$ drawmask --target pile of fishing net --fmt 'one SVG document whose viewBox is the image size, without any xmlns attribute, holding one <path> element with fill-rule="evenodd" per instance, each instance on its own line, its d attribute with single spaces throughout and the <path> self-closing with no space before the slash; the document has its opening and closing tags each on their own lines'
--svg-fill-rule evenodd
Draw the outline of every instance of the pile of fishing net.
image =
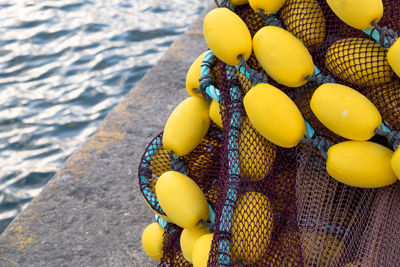
<svg viewBox="0 0 400 267">
<path fill-rule="evenodd" d="M 218 7 L 208 13 L 204 21 L 204 37 L 210 49 L 197 58 L 188 71 L 186 83 L 188 97 L 175 108 L 165 125 L 165 129 L 150 142 L 142 158 L 139 170 L 139 183 L 145 201 L 156 214 L 156 221 L 144 230 L 142 240 L 144 251 L 163 266 L 289 266 L 397 266 L 400 261 L 400 185 L 400 153 L 396 152 L 400 137 L 400 43 L 397 39 L 400 31 L 400 3 L 396 0 L 233 0 L 217 3 Z"/>
</svg>

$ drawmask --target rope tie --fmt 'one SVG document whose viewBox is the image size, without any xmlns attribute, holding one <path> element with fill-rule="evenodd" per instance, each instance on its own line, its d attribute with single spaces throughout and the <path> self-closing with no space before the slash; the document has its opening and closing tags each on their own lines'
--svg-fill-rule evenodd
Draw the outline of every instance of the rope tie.
<svg viewBox="0 0 400 267">
<path fill-rule="evenodd" d="M 327 75 L 322 74 L 315 76 L 306 76 L 305 78 L 306 80 L 311 82 L 315 82 L 319 85 L 321 85 L 327 83 L 336 83 L 336 81 L 331 75 Z"/>
<path fill-rule="evenodd" d="M 395 42 L 398 37 L 399 37 L 397 33 L 393 30 L 385 26 L 384 27 L 380 27 L 374 20 L 371 24 L 372 24 L 374 28 L 379 34 L 380 35 L 379 40 L 379 44 L 383 47 L 387 49 L 391 47 Z"/>
<path fill-rule="evenodd" d="M 265 14 L 263 9 L 260 9 L 259 12 L 259 16 L 263 19 L 266 26 L 276 26 L 282 28 L 283 28 L 283 25 L 281 21 L 276 15 L 272 14 Z"/>
<path fill-rule="evenodd" d="M 207 101 L 209 103 L 211 103 L 212 100 L 210 96 L 207 94 L 206 89 L 208 87 L 212 85 L 213 86 L 214 86 L 214 82 L 211 76 L 212 75 L 207 74 L 205 75 L 201 75 L 199 79 L 200 85 L 200 92 Z"/>
<path fill-rule="evenodd" d="M 200 220 L 200 224 L 204 225 L 204 226 L 208 227 L 211 233 L 214 233 L 215 229 L 215 224 L 213 224 L 210 222 L 202 220 Z"/>
<path fill-rule="evenodd" d="M 174 155 L 172 151 L 170 151 L 169 154 L 171 161 L 170 166 L 173 171 L 176 171 L 182 173 L 186 173 L 187 168 L 185 162 L 179 157 Z"/>
<path fill-rule="evenodd" d="M 321 136 L 316 136 L 312 138 L 305 138 L 301 139 L 301 142 L 310 144 L 314 147 L 318 149 L 321 153 L 322 157 L 325 159 L 327 159 L 327 152 L 331 145 L 330 141 L 326 138 Z"/>
<path fill-rule="evenodd" d="M 389 143 L 393 147 L 394 151 L 397 149 L 400 144 L 400 132 L 396 131 L 392 131 L 388 132 L 383 130 L 380 128 L 376 128 L 375 131 L 376 134 L 386 137 Z"/>
<path fill-rule="evenodd" d="M 218 1 L 219 0 L 214 0 L 215 3 L 217 7 L 227 7 L 229 3 L 229 0 L 222 0 L 220 4 Z"/>
<path fill-rule="evenodd" d="M 268 83 L 268 76 L 265 74 L 261 72 L 259 72 L 253 69 L 249 66 L 241 55 L 240 54 L 239 59 L 240 61 L 245 70 L 249 73 L 250 80 L 253 85 L 255 85 L 259 83 Z"/>
</svg>

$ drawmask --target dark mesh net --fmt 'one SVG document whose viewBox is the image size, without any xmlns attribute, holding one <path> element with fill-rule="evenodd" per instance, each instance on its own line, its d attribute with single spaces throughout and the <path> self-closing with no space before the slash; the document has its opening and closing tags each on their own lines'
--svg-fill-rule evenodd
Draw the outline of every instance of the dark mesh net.
<svg viewBox="0 0 400 267">
<path fill-rule="evenodd" d="M 261 136 L 251 125 L 243 107 L 242 99 L 252 86 L 251 81 L 237 70 L 216 59 L 213 63 L 211 74 L 215 85 L 220 91 L 220 105 L 223 124 L 223 130 L 213 126 L 199 146 L 188 155 L 182 158 L 187 167 L 187 175 L 199 185 L 215 212 L 214 236 L 208 262 L 210 266 L 398 266 L 400 258 L 398 237 L 400 233 L 400 190 L 398 182 L 391 186 L 378 189 L 364 189 L 347 186 L 330 177 L 326 170 L 326 161 L 312 145 L 303 144 L 291 149 L 277 147 Z M 361 92 L 374 103 L 380 112 L 384 121 L 394 130 L 400 130 L 400 79 L 393 73 L 386 59 L 387 50 L 383 49 L 372 37 L 343 23 L 330 9 L 325 0 L 288 0 L 277 14 L 284 28 L 291 32 L 304 42 L 311 54 L 315 65 L 326 75 L 331 74 L 338 83 L 349 86 Z M 145 155 L 150 150 L 161 145 L 161 134 L 148 146 L 139 170 L 141 190 L 145 198 L 154 210 L 163 214 L 155 198 L 153 188 L 157 178 L 164 172 L 171 169 L 169 152 L 160 148 L 151 159 Z M 319 122 L 310 108 L 310 99 L 318 84 L 310 82 L 300 88 L 287 88 L 270 79 L 270 83 L 279 88 L 294 100 L 304 117 L 315 130 L 316 134 L 337 144 L 345 139 L 333 133 Z M 164 255 L 160 266 L 185 266 L 190 264 L 183 258 L 179 243 L 180 228 L 169 223 L 167 228 L 174 231 L 165 234 Z M 384 0 L 384 15 L 379 24 L 400 32 L 400 3 L 396 0 Z M 264 20 L 246 4 L 234 9 L 247 25 L 252 36 L 264 25 Z M 260 72 L 264 72 L 253 54 L 247 61 L 248 66 Z"/>
</svg>

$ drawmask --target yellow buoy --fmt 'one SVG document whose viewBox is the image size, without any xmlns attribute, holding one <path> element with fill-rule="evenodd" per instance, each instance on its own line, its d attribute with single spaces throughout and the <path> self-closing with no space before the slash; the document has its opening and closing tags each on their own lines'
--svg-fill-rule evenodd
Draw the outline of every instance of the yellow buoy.
<svg viewBox="0 0 400 267">
<path fill-rule="evenodd" d="M 201 93 L 195 91 L 200 89 L 200 85 L 199 80 L 201 75 L 201 71 L 200 69 L 204 56 L 207 52 L 204 52 L 193 62 L 189 69 L 187 73 L 186 80 L 186 89 L 190 96 L 202 96 Z"/>
<path fill-rule="evenodd" d="M 241 56 L 246 60 L 249 58 L 252 52 L 252 45 L 250 33 L 246 25 L 241 18 L 232 11 L 226 8 L 216 8 L 208 13 L 204 19 L 203 28 L 204 37 L 207 44 L 217 58 L 229 65 L 237 65 L 241 63 L 238 57 Z"/>
<path fill-rule="evenodd" d="M 267 140 L 253 128 L 247 116 L 245 116 L 242 121 L 240 130 L 239 139 L 239 145 L 238 149 L 239 155 L 239 162 L 241 174 L 242 177 L 250 178 L 250 180 L 260 180 L 266 177 L 273 165 L 276 155 L 276 146 Z"/>
<path fill-rule="evenodd" d="M 157 261 L 160 261 L 162 257 L 163 253 L 163 241 L 164 229 L 157 223 L 152 223 L 145 228 L 142 234 L 142 245 L 145 252 L 149 257 Z"/>
<path fill-rule="evenodd" d="M 381 0 L 326 0 L 326 1 L 334 13 L 344 22 L 354 28 L 362 30 L 372 28 L 371 22 L 378 22 L 382 18 L 383 14 L 383 4 Z"/>
<path fill-rule="evenodd" d="M 350 186 L 365 188 L 377 188 L 393 184 L 397 179 L 395 174 L 392 169 L 391 162 L 393 151 L 381 145 L 371 142 L 347 141 L 333 146 L 328 150 L 328 156 L 326 166 L 329 174 L 338 181 Z"/>
<path fill-rule="evenodd" d="M 300 139 L 304 137 L 305 131 L 305 125 L 303 117 L 295 104 L 287 95 L 272 85 L 260 83 L 252 88 L 244 97 L 244 104 L 246 112 L 254 128 L 266 138 L 273 143 L 279 146 L 287 148 L 294 147 L 299 143 Z"/>
<path fill-rule="evenodd" d="M 165 149 L 172 150 L 176 156 L 183 156 L 188 154 L 199 145 L 206 134 L 210 126 L 209 109 L 209 105 L 205 99 L 197 96 L 192 96 L 181 102 L 174 110 L 169 117 L 164 129 L 163 140 L 163 145 Z"/>
<path fill-rule="evenodd" d="M 307 266 L 337 266 L 338 262 L 342 256 L 345 250 L 345 244 L 340 237 L 332 235 L 332 234 L 315 231 L 302 231 L 301 238 L 301 245 L 303 253 L 304 264 Z"/>
<path fill-rule="evenodd" d="M 203 193 L 200 188 L 192 179 L 181 173 L 174 171 L 169 171 L 159 176 L 156 186 L 156 195 L 162 209 L 171 220 L 177 225 L 183 228 L 191 229 L 195 227 L 199 222 L 201 220 L 207 221 L 209 213 L 208 203 Z"/>
<path fill-rule="evenodd" d="M 231 255 L 233 260 L 241 260 L 246 264 L 255 264 L 265 252 L 269 244 L 273 228 L 273 213 L 271 204 L 268 198 L 263 194 L 256 192 L 248 192 L 239 197 L 233 216 L 232 221 L 231 238 L 230 242 L 231 250 Z"/>
<path fill-rule="evenodd" d="M 389 49 L 387 55 L 387 59 L 392 69 L 396 74 L 399 78 L 400 76 L 400 38 L 398 38 L 395 42 Z"/>
<path fill-rule="evenodd" d="M 181 234 L 180 239 L 180 244 L 183 255 L 186 260 L 192 263 L 193 263 L 192 259 L 192 255 L 194 244 L 201 236 L 205 235 L 210 233 L 209 229 L 206 226 L 200 225 L 192 229 L 184 229 Z"/>
<path fill-rule="evenodd" d="M 286 29 L 292 33 L 303 42 L 306 47 L 319 46 L 323 44 L 326 33 L 325 19 L 324 15 L 320 6 L 316 0 L 286 0 L 285 4 L 282 8 L 280 12 L 283 23 Z"/>
<path fill-rule="evenodd" d="M 390 81 L 393 74 L 393 72 L 386 58 L 386 51 L 376 43 L 370 40 L 362 38 L 347 38 L 336 41 L 329 47 L 326 54 L 325 63 L 327 68 L 335 77 L 359 86 L 376 86 Z"/>
<path fill-rule="evenodd" d="M 379 112 L 372 102 L 371 102 L 364 96 L 352 88 L 339 84 L 327 83 L 320 86 L 314 93 L 311 99 L 310 105 L 313 112 L 316 116 L 328 129 L 341 136 L 351 140 L 364 141 L 369 139 L 376 134 L 374 130 L 379 127 L 382 122 L 382 120 Z"/>
<path fill-rule="evenodd" d="M 206 234 L 197 239 L 193 247 L 192 258 L 194 267 L 207 267 L 207 263 L 208 261 L 212 243 L 213 238 L 213 234 Z"/>
<path fill-rule="evenodd" d="M 215 100 L 213 99 L 211 103 L 210 108 L 209 115 L 211 119 L 218 127 L 222 129 L 223 125 L 222 124 L 222 119 L 220 111 L 220 107 L 219 103 Z"/>
<path fill-rule="evenodd" d="M 248 0 L 230 0 L 230 4 L 237 6 L 239 5 L 243 5 L 248 3 Z"/>
<path fill-rule="evenodd" d="M 253 39 L 253 45 L 254 53 L 258 61 L 267 74 L 276 81 L 281 84 L 290 87 L 298 87 L 303 85 L 308 82 L 305 78 L 313 75 L 314 67 L 313 61 L 311 56 L 304 44 L 295 36 L 289 32 L 281 28 L 273 26 L 267 26 L 260 29 L 255 35 Z"/>
<path fill-rule="evenodd" d="M 264 14 L 271 14 L 276 12 L 282 7 L 285 2 L 285 0 L 267 0 L 269 1 L 261 0 L 249 0 L 249 3 L 253 10 L 257 13 L 261 10 L 260 9 L 264 11 Z"/>
</svg>

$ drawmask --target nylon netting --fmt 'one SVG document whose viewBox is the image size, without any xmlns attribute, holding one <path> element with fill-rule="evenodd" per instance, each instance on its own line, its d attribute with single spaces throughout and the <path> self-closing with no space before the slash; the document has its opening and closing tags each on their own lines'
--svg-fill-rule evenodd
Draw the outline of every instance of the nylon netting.
<svg viewBox="0 0 400 267">
<path fill-rule="evenodd" d="M 222 130 L 213 125 L 201 144 L 192 152 L 183 158 L 187 168 L 187 175 L 199 185 L 215 212 L 215 227 L 208 266 L 398 266 L 400 259 L 400 186 L 398 182 L 391 186 L 378 189 L 364 189 L 347 186 L 330 177 L 326 170 L 326 161 L 312 145 L 303 144 L 291 149 L 277 147 L 261 136 L 250 124 L 240 99 L 251 89 L 251 82 L 239 72 L 215 58 L 211 72 L 215 85 L 220 91 L 220 103 L 223 126 Z M 325 0 L 287 0 L 277 15 L 284 27 L 304 42 L 313 57 L 314 63 L 325 75 L 330 74 L 340 83 L 360 91 L 376 105 L 386 123 L 394 130 L 400 130 L 400 80 L 390 68 L 386 59 L 386 53 L 372 37 L 343 23 L 330 9 Z M 317 120 L 310 107 L 310 99 L 318 85 L 311 82 L 300 88 L 290 88 L 280 85 L 270 78 L 269 82 L 283 91 L 294 100 L 304 117 L 320 136 L 326 137 L 333 143 L 343 142 L 343 138 L 331 132 Z M 164 214 L 159 205 L 149 202 L 154 196 L 154 183 L 162 173 L 171 169 L 169 152 L 161 148 L 151 160 L 143 159 L 138 175 L 148 177 L 150 181 L 140 179 L 141 190 L 151 207 L 160 214 Z M 159 266 L 191 266 L 183 257 L 179 243 L 180 227 L 168 223 L 164 241 L 164 255 Z M 379 24 L 400 32 L 400 3 L 396 0 L 384 0 L 384 15 Z M 233 9 L 247 25 L 252 36 L 265 25 L 263 19 L 246 4 Z M 229 171 L 235 168 L 230 137 L 236 131 L 238 136 L 239 175 L 232 175 Z M 264 72 L 253 54 L 247 62 L 252 69 Z M 146 151 L 152 150 L 156 146 L 161 146 L 162 133 L 151 142 Z M 222 214 L 228 210 L 233 210 L 232 220 L 224 221 Z M 232 187 L 239 192 L 234 200 L 230 200 Z M 375 137 L 376 141 L 387 146 L 386 140 Z M 237 121 L 236 113 L 242 114 L 242 121 Z M 230 90 L 234 87 L 239 88 L 235 93 Z M 240 125 L 232 130 L 231 124 Z"/>
</svg>

